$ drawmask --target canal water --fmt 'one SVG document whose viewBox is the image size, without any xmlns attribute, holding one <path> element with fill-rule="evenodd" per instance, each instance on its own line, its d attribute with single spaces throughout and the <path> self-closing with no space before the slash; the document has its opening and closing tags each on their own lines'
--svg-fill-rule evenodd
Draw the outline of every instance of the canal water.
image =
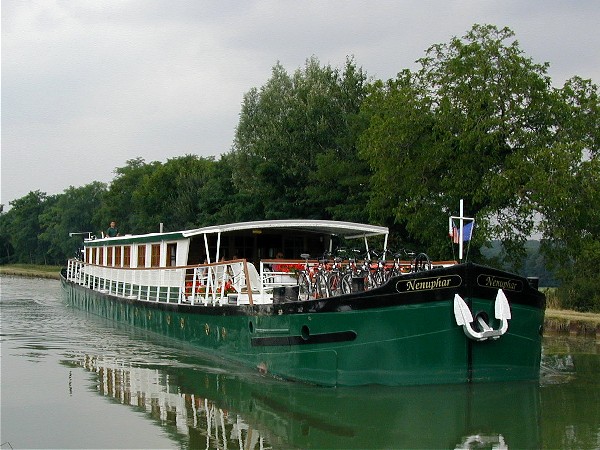
<svg viewBox="0 0 600 450">
<path fill-rule="evenodd" d="M 595 338 L 555 336 L 545 338 L 540 382 L 527 382 L 409 387 L 322 388 L 272 379 L 247 369 L 217 361 L 182 343 L 116 323 L 65 306 L 58 281 L 2 276 L 0 297 L 1 353 L 1 406 L 0 449 L 47 448 L 279 449 L 461 448 L 514 449 L 536 448 L 600 449 L 600 342 Z"/>
</svg>

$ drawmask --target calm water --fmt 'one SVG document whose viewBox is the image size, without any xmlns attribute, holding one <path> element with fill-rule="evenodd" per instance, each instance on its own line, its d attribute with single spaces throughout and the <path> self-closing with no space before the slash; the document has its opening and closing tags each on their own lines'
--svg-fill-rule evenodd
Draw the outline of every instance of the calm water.
<svg viewBox="0 0 600 450">
<path fill-rule="evenodd" d="M 59 282 L 2 276 L 1 281 L 1 410 L 0 449 L 45 448 L 164 448 L 236 449 L 339 448 L 479 448 L 500 449 L 547 448 L 600 449 L 600 344 L 595 338 L 549 337 L 544 340 L 543 368 L 539 382 L 394 388 L 385 387 L 319 388 L 264 378 L 252 371 L 210 359 L 185 344 L 124 326 L 64 306 Z"/>
</svg>

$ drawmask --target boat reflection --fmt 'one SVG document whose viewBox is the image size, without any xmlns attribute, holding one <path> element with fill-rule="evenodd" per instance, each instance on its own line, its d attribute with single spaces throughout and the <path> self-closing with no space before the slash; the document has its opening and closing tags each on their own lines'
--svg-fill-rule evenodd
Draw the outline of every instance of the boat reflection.
<svg viewBox="0 0 600 450">
<path fill-rule="evenodd" d="M 101 357 L 87 355 L 76 363 L 89 371 L 97 374 L 97 390 L 102 396 L 109 397 L 121 404 L 131 406 L 146 412 L 150 418 L 166 429 L 174 440 L 186 443 L 185 447 L 194 448 L 228 448 L 234 443 L 243 449 L 266 448 L 263 438 L 257 430 L 249 426 L 243 419 L 241 415 L 231 412 L 227 408 L 221 407 L 212 399 L 198 394 L 202 389 L 191 389 L 187 391 L 175 381 L 178 377 L 164 371 L 164 367 L 154 368 L 134 367 L 118 360 L 107 360 Z M 205 378 L 202 383 L 205 387 L 210 382 L 219 382 L 218 377 L 213 379 Z"/>
<path fill-rule="evenodd" d="M 252 373 L 231 373 L 226 371 L 202 370 L 202 364 L 185 363 L 180 366 L 137 367 L 126 361 L 88 355 L 71 363 L 97 374 L 97 392 L 119 403 L 143 411 L 160 426 L 183 448 L 238 448 L 242 449 L 295 448 L 540 448 L 540 401 L 538 383 L 495 383 L 491 384 L 394 387 L 325 388 L 275 380 Z"/>
</svg>

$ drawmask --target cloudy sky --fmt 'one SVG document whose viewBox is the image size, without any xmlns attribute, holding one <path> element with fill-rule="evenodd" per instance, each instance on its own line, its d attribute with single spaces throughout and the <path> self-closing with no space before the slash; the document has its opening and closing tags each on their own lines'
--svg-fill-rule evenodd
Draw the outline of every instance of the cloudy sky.
<svg viewBox="0 0 600 450">
<path fill-rule="evenodd" d="M 341 68 L 349 55 L 373 78 L 389 79 L 405 68 L 417 68 L 415 62 L 431 44 L 447 42 L 452 36 L 462 36 L 477 22 L 512 28 L 524 52 L 537 63 L 550 62 L 549 74 L 557 87 L 574 74 L 600 82 L 600 1 L 596 0 L 395 0 L 262 0 L 2 0 L 2 105 L 1 202 L 5 204 L 38 189 L 49 194 L 62 193 L 69 185 L 79 187 L 94 181 L 111 182 L 116 167 L 123 167 L 128 159 L 142 157 L 149 163 L 187 154 L 217 156 L 230 150 L 243 96 L 250 88 L 262 86 L 270 77 L 271 69 L 278 60 L 290 73 L 302 66 L 308 57 L 315 56 L 323 63 Z"/>
</svg>

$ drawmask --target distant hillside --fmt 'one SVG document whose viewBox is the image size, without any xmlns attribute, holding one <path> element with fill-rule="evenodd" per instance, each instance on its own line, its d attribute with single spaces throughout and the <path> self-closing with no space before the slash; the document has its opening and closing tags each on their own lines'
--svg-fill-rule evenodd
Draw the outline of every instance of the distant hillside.
<svg viewBox="0 0 600 450">
<path fill-rule="evenodd" d="M 544 255 L 540 253 L 540 241 L 535 240 L 531 240 L 526 243 L 527 258 L 526 256 L 522 269 L 516 272 L 520 275 L 528 277 L 538 277 L 540 281 L 539 284 L 542 287 L 554 287 L 558 286 L 558 282 L 552 272 L 547 268 Z M 502 249 L 500 241 L 492 241 L 492 248 L 482 248 L 481 252 L 484 257 L 488 259 L 494 260 L 498 259 Z M 511 266 L 506 265 L 502 268 L 509 270 L 513 270 Z"/>
</svg>

